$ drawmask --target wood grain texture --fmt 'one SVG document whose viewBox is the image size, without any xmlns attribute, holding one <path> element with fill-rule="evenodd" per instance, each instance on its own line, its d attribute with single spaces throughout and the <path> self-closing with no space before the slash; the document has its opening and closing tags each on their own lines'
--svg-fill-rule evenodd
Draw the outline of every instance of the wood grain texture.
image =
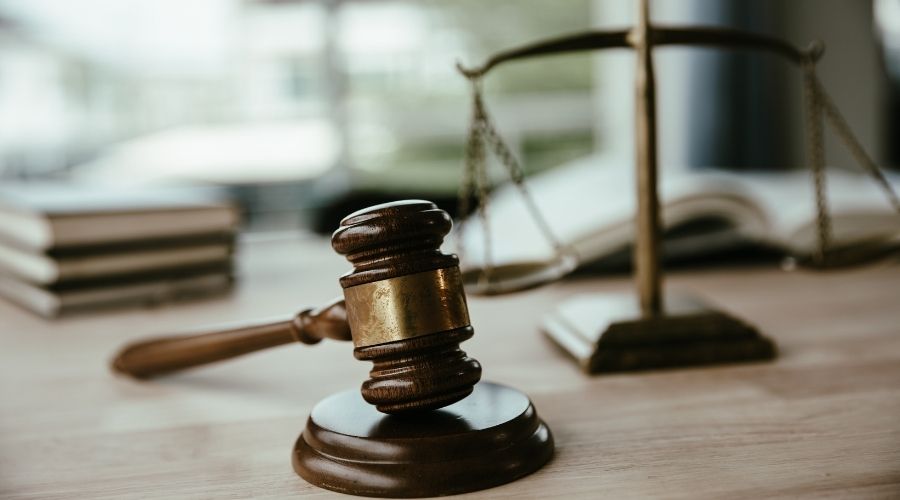
<svg viewBox="0 0 900 500">
<path fill-rule="evenodd" d="M 560 300 L 585 291 L 627 292 L 632 286 L 630 277 L 574 280 L 521 294 L 468 301 L 476 336 L 465 345 L 485 365 L 485 377 L 525 391 L 555 434 L 556 456 L 546 467 L 519 481 L 459 498 L 505 497 L 510 498 L 892 498 L 900 492 L 900 269 L 896 264 L 822 274 L 761 268 L 668 273 L 668 287 L 693 293 L 756 324 L 779 344 L 780 356 L 774 363 L 588 377 L 537 331 L 541 318 Z M 366 377 L 366 365 L 351 359 L 347 342 L 277 349 L 151 383 L 137 383 L 109 375 L 106 362 L 121 342 L 190 326 L 285 314 L 301 304 L 318 304 L 339 292 L 335 279 L 347 265 L 323 240 L 264 242 L 240 249 L 241 282 L 230 298 L 158 309 L 73 317 L 49 323 L 0 302 L 0 499 L 231 498 L 338 497 L 305 483 L 291 470 L 291 448 L 314 404 L 331 394 L 353 388 Z"/>
</svg>

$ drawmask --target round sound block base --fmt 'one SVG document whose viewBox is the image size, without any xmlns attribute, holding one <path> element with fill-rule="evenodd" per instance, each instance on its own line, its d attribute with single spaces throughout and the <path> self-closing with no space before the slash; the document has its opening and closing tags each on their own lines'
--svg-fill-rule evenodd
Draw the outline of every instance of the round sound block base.
<svg viewBox="0 0 900 500">
<path fill-rule="evenodd" d="M 341 392 L 325 399 L 315 406 L 293 450 L 293 467 L 300 476 L 316 486 L 348 494 L 378 497 L 417 497 L 449 495 L 478 490 L 510 482 L 537 470 L 549 460 L 553 453 L 553 440 L 549 428 L 541 421 L 529 399 L 516 389 L 483 381 L 476 385 L 472 394 L 461 401 L 441 409 L 409 415 L 384 415 L 363 400 L 358 390 Z"/>
</svg>

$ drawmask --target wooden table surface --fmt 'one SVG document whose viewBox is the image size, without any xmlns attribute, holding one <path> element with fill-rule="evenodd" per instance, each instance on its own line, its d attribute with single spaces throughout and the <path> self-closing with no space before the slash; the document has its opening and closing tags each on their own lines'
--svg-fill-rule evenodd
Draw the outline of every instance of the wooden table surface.
<svg viewBox="0 0 900 500">
<path fill-rule="evenodd" d="M 573 280 L 509 297 L 469 299 L 476 336 L 462 347 L 484 364 L 484 378 L 512 385 L 528 393 L 555 435 L 557 448 L 554 460 L 535 474 L 513 483 L 473 494 L 498 497 L 647 498 L 900 497 L 900 265 L 885 265 L 828 273 L 787 272 L 770 268 L 681 272 L 668 276 L 667 287 L 694 292 L 754 323 L 777 342 L 782 355 L 773 363 L 588 377 L 538 333 L 539 318 L 557 302 L 578 292 L 631 290 L 628 277 Z M 352 358 L 350 345 L 328 342 L 313 347 L 287 346 L 163 380 L 144 383 L 114 377 L 107 369 L 108 358 L 125 340 L 197 326 L 290 313 L 340 294 L 337 277 L 349 267 L 323 240 L 255 242 L 241 250 L 241 284 L 231 297 L 155 309 L 87 314 L 47 322 L 0 302 L 0 498 L 277 498 L 337 495 L 308 485 L 291 471 L 290 450 L 313 404 L 329 394 L 362 383 L 369 366 Z"/>
</svg>

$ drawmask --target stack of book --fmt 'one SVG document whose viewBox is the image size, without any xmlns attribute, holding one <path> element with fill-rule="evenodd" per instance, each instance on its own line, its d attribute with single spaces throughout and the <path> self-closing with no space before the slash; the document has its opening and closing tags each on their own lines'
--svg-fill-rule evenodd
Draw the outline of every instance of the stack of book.
<svg viewBox="0 0 900 500">
<path fill-rule="evenodd" d="M 0 189 L 0 296 L 46 317 L 54 317 L 70 311 L 105 306 L 131 304 L 153 304 L 229 291 L 233 281 L 233 250 L 239 215 L 233 206 L 182 192 L 89 188 L 58 184 L 5 184 Z"/>
</svg>

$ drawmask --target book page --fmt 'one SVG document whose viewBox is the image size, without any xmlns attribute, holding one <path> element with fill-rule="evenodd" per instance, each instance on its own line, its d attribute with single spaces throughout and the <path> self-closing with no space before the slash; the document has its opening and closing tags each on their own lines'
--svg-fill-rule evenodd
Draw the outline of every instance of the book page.
<svg viewBox="0 0 900 500">
<path fill-rule="evenodd" d="M 816 205 L 812 177 L 808 169 L 785 173 L 751 174 L 742 177 L 741 181 L 757 203 L 766 211 L 767 216 L 772 222 L 771 232 L 768 236 L 771 243 L 781 246 L 798 255 L 807 255 L 813 251 L 817 242 L 816 223 Z M 829 169 L 826 179 L 828 209 L 832 219 L 832 239 L 836 246 L 848 245 L 864 240 L 875 238 L 887 238 L 900 232 L 900 216 L 894 210 L 884 192 L 870 176 L 860 173 Z M 888 177 L 896 193 L 900 187 L 900 178 Z"/>
</svg>

